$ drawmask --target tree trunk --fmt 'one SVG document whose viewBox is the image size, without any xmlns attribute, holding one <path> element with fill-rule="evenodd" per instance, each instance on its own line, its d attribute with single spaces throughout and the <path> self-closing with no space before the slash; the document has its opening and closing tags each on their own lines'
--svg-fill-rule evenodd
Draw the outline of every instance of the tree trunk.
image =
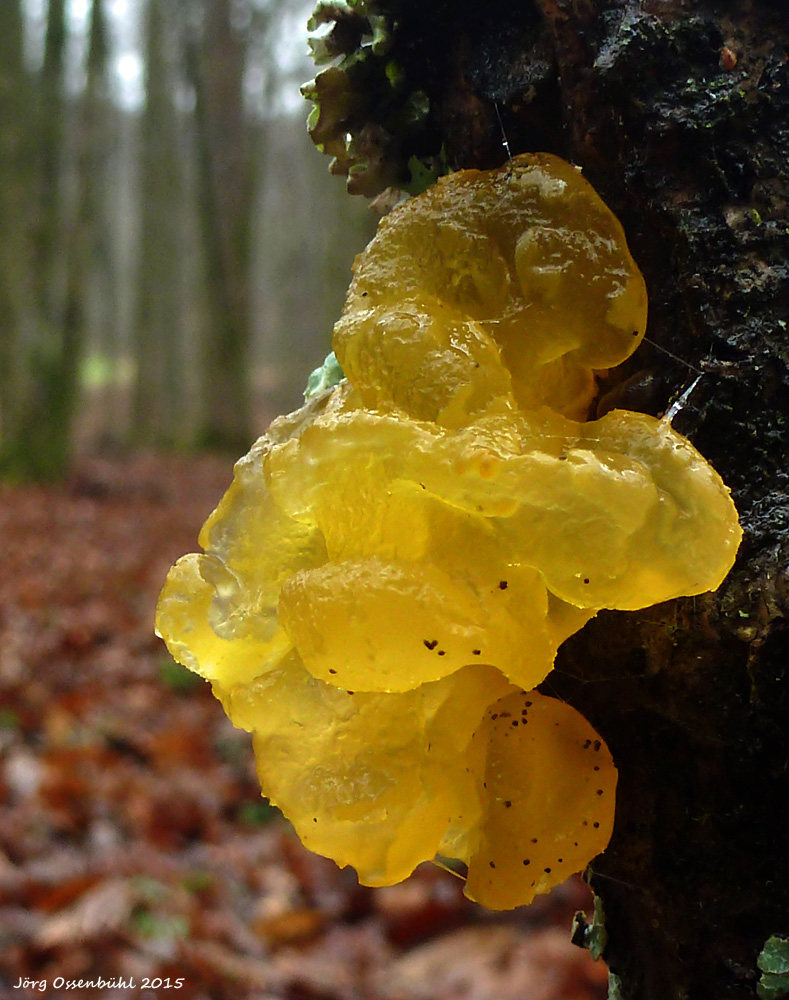
<svg viewBox="0 0 789 1000">
<path fill-rule="evenodd" d="M 175 80 L 168 54 L 172 48 L 173 26 L 168 15 L 171 9 L 164 0 L 148 0 L 146 40 L 146 103 L 142 121 L 140 205 L 140 244 L 136 294 L 135 337 L 136 378 L 134 400 L 132 436 L 139 444 L 183 444 L 190 428 L 183 427 L 183 385 L 179 335 L 182 244 L 179 206 L 184 183 L 184 172 L 180 164 L 179 125 L 175 104 Z"/>
<path fill-rule="evenodd" d="M 20 332 L 26 317 L 24 287 L 24 263 L 29 247 L 25 234 L 25 218 L 30 209 L 31 144 L 26 126 L 31 112 L 33 91 L 24 66 L 23 51 L 23 19 L 19 0 L 8 0 L 0 9 L 0 106 L 4 120 L 0 135 L 0 469 L 12 462 L 21 392 L 18 359 Z"/>
<path fill-rule="evenodd" d="M 248 366 L 250 332 L 248 275 L 250 250 L 250 227 L 253 189 L 243 105 L 244 44 L 232 24 L 230 0 L 211 0 L 203 5 L 204 22 L 200 38 L 188 38 L 187 59 L 189 74 L 194 89 L 198 155 L 199 216 L 205 259 L 209 322 L 203 358 L 205 413 L 200 437 L 203 444 L 237 451 L 247 449 L 251 435 Z"/>
<path fill-rule="evenodd" d="M 57 478 L 64 473 L 71 453 L 73 420 L 79 395 L 79 369 L 85 337 L 85 307 L 91 263 L 89 258 L 100 216 L 98 165 L 101 157 L 103 88 L 106 59 L 106 31 L 101 0 L 94 0 L 88 52 L 86 88 L 80 98 L 68 103 L 65 92 L 66 0 L 51 0 L 48 9 L 43 65 L 37 86 L 24 67 L 22 13 L 16 2 L 3 6 L 1 30 L 3 48 L 0 74 L 3 109 L 11 112 L 0 129 L 2 148 L 0 211 L 0 384 L 2 428 L 0 467 L 13 478 Z"/>
<path fill-rule="evenodd" d="M 756 996 L 757 956 L 770 934 L 789 934 L 789 625 L 789 474 L 789 336 L 789 225 L 789 8 L 775 0 L 491 0 L 487 4 L 404 1 L 398 8 L 400 37 L 425 55 L 423 80 L 452 166 L 495 166 L 505 158 L 499 117 L 512 153 L 541 149 L 557 153 L 579 165 L 623 223 L 651 295 L 648 340 L 622 372 L 651 371 L 653 391 L 640 407 L 659 414 L 700 372 L 703 376 L 674 422 L 712 463 L 732 490 L 746 535 L 735 568 L 718 592 L 636 612 L 602 614 L 564 646 L 544 690 L 577 706 L 605 738 L 620 769 L 616 825 L 609 849 L 591 865 L 591 885 L 603 901 L 609 943 L 605 954 L 625 1000 L 737 1000 Z"/>
<path fill-rule="evenodd" d="M 51 0 L 48 10 L 43 64 L 40 88 L 38 199 L 38 215 L 35 228 L 33 268 L 34 307 L 36 311 L 36 327 L 30 344 L 23 347 L 27 371 L 27 390 L 21 409 L 19 458 L 27 475 L 45 480 L 63 475 L 69 456 L 71 413 L 73 409 L 77 358 L 70 351 L 72 345 L 65 326 L 73 324 L 73 317 L 66 317 L 64 293 L 65 261 L 63 201 L 64 149 L 66 111 L 64 69 L 66 46 L 66 0 Z"/>
<path fill-rule="evenodd" d="M 64 467 L 71 449 L 74 418 L 80 393 L 79 366 L 84 354 L 88 322 L 88 308 L 91 277 L 103 266 L 98 261 L 105 192 L 105 144 L 109 139 L 107 107 L 106 76 L 108 44 L 104 0 L 93 0 L 88 41 L 86 84 L 76 108 L 75 190 L 71 221 L 65 232 L 65 298 L 62 312 L 58 404 L 51 414 L 51 423 L 57 423 Z"/>
<path fill-rule="evenodd" d="M 62 306 L 63 263 L 62 252 L 62 200 L 64 113 L 63 71 L 66 35 L 65 0 L 51 0 L 48 11 L 43 65 L 36 93 L 16 106 L 28 117 L 17 120 L 18 138 L 10 166 L 14 170 L 11 213 L 5 224 L 15 228 L 14 261 L 5 271 L 7 282 L 14 270 L 28 300 L 23 304 L 17 289 L 7 286 L 4 292 L 11 304 L 16 290 L 17 307 L 5 317 L 12 330 L 3 353 L 11 380 L 4 412 L 2 468 L 11 477 L 54 478 L 62 473 L 67 456 L 68 429 L 61 418 L 69 387 L 63 377 Z M 3 16 L 17 20 L 7 45 L 17 48 L 13 56 L 22 93 L 29 93 L 20 48 L 13 38 L 22 39 L 18 6 L 11 4 Z M 21 224 L 13 219 L 22 205 L 28 214 Z M 17 93 L 9 108 L 22 97 Z"/>
</svg>

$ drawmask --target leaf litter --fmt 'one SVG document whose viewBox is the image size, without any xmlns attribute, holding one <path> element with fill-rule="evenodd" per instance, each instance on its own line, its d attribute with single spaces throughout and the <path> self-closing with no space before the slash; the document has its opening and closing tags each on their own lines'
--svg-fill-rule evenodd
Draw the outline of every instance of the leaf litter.
<svg viewBox="0 0 789 1000">
<path fill-rule="evenodd" d="M 143 978 L 183 979 L 183 986 L 157 994 L 191 1000 L 478 1000 L 602 1000 L 606 993 L 606 968 L 569 943 L 573 911 L 590 906 L 587 888 L 573 879 L 530 906 L 501 917 L 463 899 L 461 884 L 449 873 L 424 864 L 408 882 L 378 891 L 359 886 L 353 873 L 303 849 L 288 824 L 260 797 L 248 735 L 231 728 L 207 686 L 174 663 L 152 631 L 154 605 L 168 566 L 193 546 L 198 529 L 230 478 L 230 463 L 217 457 L 143 455 L 82 459 L 62 487 L 0 486 L 0 528 L 4 550 L 0 589 L 0 997 L 16 996 L 19 979 L 47 980 L 46 995 L 57 996 L 56 977 L 134 981 L 136 987 L 80 994 L 119 998 L 142 996 Z"/>
</svg>

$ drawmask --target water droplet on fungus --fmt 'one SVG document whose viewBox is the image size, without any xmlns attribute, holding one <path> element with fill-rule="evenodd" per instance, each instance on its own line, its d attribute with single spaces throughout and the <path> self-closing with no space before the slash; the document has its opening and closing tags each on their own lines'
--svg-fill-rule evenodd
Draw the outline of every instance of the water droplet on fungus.
<svg viewBox="0 0 789 1000">
<path fill-rule="evenodd" d="M 334 330 L 335 379 L 294 414 L 279 418 L 235 467 L 233 483 L 199 535 L 204 554 L 186 556 L 170 571 L 157 608 L 157 629 L 176 659 L 208 680 L 234 724 L 251 731 L 261 787 L 291 822 L 306 846 L 356 870 L 365 885 L 391 885 L 437 854 L 468 864 L 467 895 L 496 910 L 522 905 L 585 865 L 607 846 L 613 824 L 617 773 L 608 749 L 588 722 L 570 706 L 533 690 L 551 671 L 558 646 L 603 608 L 634 609 L 716 588 L 732 565 L 741 534 L 728 490 L 702 456 L 664 420 L 615 408 L 597 420 L 587 420 L 597 388 L 594 371 L 619 365 L 637 349 L 646 328 L 646 290 L 619 224 L 577 169 L 549 154 L 527 154 L 494 171 L 459 171 L 390 212 L 357 262 L 343 312 Z M 415 634 L 421 641 L 436 656 L 414 655 Z"/>
</svg>

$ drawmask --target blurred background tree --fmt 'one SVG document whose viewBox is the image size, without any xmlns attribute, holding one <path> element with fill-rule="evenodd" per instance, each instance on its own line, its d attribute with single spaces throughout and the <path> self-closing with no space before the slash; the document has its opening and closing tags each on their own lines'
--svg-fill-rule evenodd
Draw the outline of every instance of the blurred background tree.
<svg viewBox="0 0 789 1000">
<path fill-rule="evenodd" d="M 308 371 L 323 360 L 348 281 L 351 260 L 370 236 L 375 223 L 366 207 L 345 196 L 342 183 L 329 177 L 306 135 L 298 84 L 311 75 L 304 29 L 311 5 L 297 0 L 5 0 L 0 7 L 0 473 L 7 478 L 58 478 L 76 453 L 109 446 L 221 447 L 241 453 L 277 412 L 296 406 Z"/>
</svg>

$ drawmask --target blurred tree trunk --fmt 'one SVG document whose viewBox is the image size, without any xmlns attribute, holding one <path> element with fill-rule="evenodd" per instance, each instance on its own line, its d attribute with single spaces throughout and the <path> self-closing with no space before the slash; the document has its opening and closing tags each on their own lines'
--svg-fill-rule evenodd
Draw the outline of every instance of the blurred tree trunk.
<svg viewBox="0 0 789 1000">
<path fill-rule="evenodd" d="M 37 300 L 42 313 L 48 339 L 52 342 L 51 354 L 53 358 L 59 353 L 57 342 L 58 293 L 61 275 L 60 236 L 62 231 L 61 220 L 63 154 L 66 104 L 64 90 L 64 67 L 66 36 L 66 0 L 50 0 L 48 8 L 43 65 L 40 86 L 39 151 L 40 162 L 39 187 L 39 215 L 37 221 L 34 266 L 34 277 Z"/>
<path fill-rule="evenodd" d="M 28 322 L 22 325 L 19 311 L 14 320 L 14 335 L 8 347 L 13 354 L 9 367 L 15 385 L 4 434 L 2 466 L 7 475 L 50 479 L 61 474 L 68 458 L 69 418 L 73 385 L 64 374 L 73 359 L 66 359 L 61 325 L 62 285 L 62 226 L 61 209 L 64 120 L 63 72 L 66 34 L 65 0 L 51 0 L 48 11 L 43 66 L 37 90 L 38 108 L 27 106 L 28 117 L 18 124 L 36 143 L 37 160 L 25 178 L 19 177 L 17 205 L 24 198 L 23 187 L 28 189 L 27 207 L 32 234 L 31 259 L 30 313 Z M 10 26 L 12 39 L 20 27 L 15 3 L 4 5 L 4 15 L 18 22 Z M 26 257 L 24 235 L 18 249 Z"/>
<path fill-rule="evenodd" d="M 93 0 L 88 50 L 86 87 L 82 95 L 70 105 L 65 94 L 66 0 L 49 0 L 43 64 L 36 87 L 23 65 L 23 24 L 18 3 L 4 4 L 0 12 L 3 53 L 0 68 L 4 88 L 11 87 L 4 102 L 7 115 L 0 133 L 5 148 L 1 166 L 3 211 L 0 221 L 0 321 L 2 325 L 2 386 L 0 466 L 7 476 L 49 479 L 63 475 L 70 457 L 74 416 L 79 394 L 79 370 L 85 336 L 85 306 L 90 268 L 90 255 L 100 215 L 98 169 L 106 136 L 102 122 L 107 45 L 103 0 Z"/>
<path fill-rule="evenodd" d="M 38 124 L 38 208 L 34 234 L 33 273 L 34 304 L 37 311 L 36 326 L 31 344 L 23 346 L 28 378 L 20 416 L 18 460 L 25 473 L 36 478 L 56 478 L 64 473 L 69 455 L 71 420 L 74 405 L 76 357 L 68 353 L 73 346 L 64 335 L 63 286 L 64 271 L 63 178 L 66 105 L 64 90 L 64 68 L 66 37 L 65 0 L 49 0 L 43 66 L 39 85 L 40 105 Z"/>
<path fill-rule="evenodd" d="M 659 384 L 659 398 L 646 405 L 657 413 L 701 371 L 703 377 L 674 422 L 715 466 L 732 490 L 746 535 L 736 565 L 718 592 L 636 612 L 604 612 L 563 646 L 544 690 L 578 706 L 605 738 L 620 769 L 615 830 L 608 850 L 591 865 L 591 883 L 604 904 L 608 943 L 605 954 L 614 975 L 611 997 L 627 1000 L 753 1000 L 759 978 L 757 957 L 770 934 L 789 935 L 789 680 L 789 229 L 789 7 L 773 0 L 534 0 L 516 4 L 403 0 L 398 12 L 402 44 L 417 54 L 450 161 L 457 166 L 495 166 L 504 159 L 499 114 L 513 153 L 542 148 L 577 163 L 621 219 L 651 295 L 648 339 L 626 370 L 649 369 Z"/>
<path fill-rule="evenodd" d="M 25 262 L 29 248 L 26 231 L 27 215 L 30 210 L 31 141 L 27 126 L 31 117 L 33 92 L 23 61 L 24 29 L 20 0 L 8 0 L 0 6 L 0 471 L 15 463 L 17 424 L 22 395 L 18 367 L 19 343 L 27 314 L 25 303 Z"/>
<path fill-rule="evenodd" d="M 251 434 L 248 372 L 250 335 L 249 292 L 250 224 L 252 212 L 253 180 L 243 108 L 244 39 L 232 26 L 232 0 L 210 0 L 202 4 L 203 22 L 201 31 L 190 34 L 187 40 L 187 63 L 190 80 L 194 89 L 198 159 L 199 214 L 206 271 L 205 292 L 208 304 L 208 328 L 203 351 L 203 395 L 205 410 L 199 437 L 201 444 L 243 452 L 248 447 Z"/>
<path fill-rule="evenodd" d="M 174 47 L 170 4 L 165 0 L 148 0 L 145 42 L 146 76 L 146 100 L 142 123 L 140 203 L 141 223 L 135 326 L 135 356 L 137 369 L 131 435 L 139 444 L 182 444 L 190 429 L 182 426 L 183 381 L 181 375 L 180 336 L 181 237 L 179 232 L 184 178 L 180 163 L 182 152 L 179 140 L 180 125 L 175 105 L 175 77 L 168 54 Z"/>
<path fill-rule="evenodd" d="M 362 199 L 350 199 L 341 185 L 328 176 L 325 159 L 315 155 L 301 118 L 282 117 L 267 121 L 264 139 L 266 154 L 260 191 L 259 217 L 264 236 L 254 261 L 256 308 L 262 319 L 262 359 L 277 358 L 276 378 L 270 391 L 269 404 L 272 414 L 293 410 L 301 404 L 308 373 L 320 364 L 331 348 L 331 330 L 340 312 L 350 279 L 352 260 L 374 234 L 378 216 Z"/>
<path fill-rule="evenodd" d="M 60 410 L 52 415 L 61 428 L 64 465 L 71 448 L 75 410 L 79 399 L 79 365 L 84 355 L 88 323 L 88 309 L 92 279 L 103 271 L 105 263 L 101 258 L 101 232 L 105 222 L 104 207 L 107 149 L 110 132 L 107 84 L 108 33 L 104 0 L 93 0 L 89 30 L 85 88 L 75 107 L 74 150 L 74 169 L 75 191 L 64 239 L 66 273 L 61 325 Z"/>
</svg>

